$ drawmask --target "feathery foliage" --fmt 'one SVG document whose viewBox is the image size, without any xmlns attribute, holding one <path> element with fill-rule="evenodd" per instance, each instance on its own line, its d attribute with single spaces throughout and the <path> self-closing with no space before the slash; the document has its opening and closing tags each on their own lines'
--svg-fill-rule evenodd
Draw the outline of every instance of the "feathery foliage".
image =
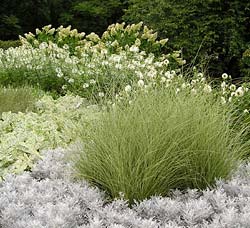
<svg viewBox="0 0 250 228">
<path fill-rule="evenodd" d="M 204 94 L 196 95 L 182 91 L 176 94 L 176 90 L 169 88 L 156 90 L 141 94 L 132 104 L 125 107 L 119 105 L 112 110 L 106 112 L 101 120 L 90 133 L 90 138 L 75 165 L 77 175 L 106 191 L 111 198 L 119 197 L 120 192 L 124 193 L 125 198 L 131 203 L 135 200 L 140 200 L 155 195 L 167 195 L 172 188 L 205 188 L 214 184 L 216 178 L 226 178 L 229 174 L 238 164 L 238 160 L 245 152 L 240 139 L 242 132 L 235 132 L 230 128 L 231 114 L 209 95 Z"/>
</svg>

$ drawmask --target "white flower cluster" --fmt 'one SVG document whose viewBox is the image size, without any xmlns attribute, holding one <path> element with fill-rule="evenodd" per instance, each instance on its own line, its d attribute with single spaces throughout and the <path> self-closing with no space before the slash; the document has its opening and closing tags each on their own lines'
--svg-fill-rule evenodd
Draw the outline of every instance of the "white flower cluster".
<svg viewBox="0 0 250 228">
<path fill-rule="evenodd" d="M 234 103 L 240 107 L 237 108 L 243 111 L 243 113 L 247 114 L 249 113 L 250 105 L 248 101 L 249 100 L 250 92 L 248 86 L 243 84 L 238 86 L 237 85 L 232 83 L 231 80 L 231 76 L 225 73 L 223 73 L 222 76 L 223 82 L 222 80 L 221 87 L 221 98 L 222 104 L 233 103 Z"/>
<path fill-rule="evenodd" d="M 49 43 L 41 43 L 38 48 L 34 48 L 30 45 L 26 44 L 17 48 L 11 48 L 4 51 L 0 50 L 0 68 L 2 72 L 19 72 L 24 81 L 27 75 L 34 78 L 38 78 L 38 81 L 46 76 L 52 79 L 60 78 L 64 80 L 63 89 L 72 91 L 85 96 L 92 92 L 96 94 L 105 92 L 102 88 L 105 84 L 106 90 L 116 84 L 122 84 L 126 87 L 126 83 L 131 83 L 138 82 L 141 88 L 151 80 L 159 80 L 163 83 L 169 83 L 175 75 L 175 71 L 168 71 L 168 64 L 169 66 L 168 56 L 162 56 L 160 60 L 155 58 L 153 54 L 148 54 L 143 51 L 135 50 L 135 46 L 122 50 L 117 54 L 108 53 L 106 49 L 98 45 L 90 47 L 87 44 L 79 49 L 78 55 L 71 55 L 67 48 L 61 48 L 50 41 Z"/>
</svg>

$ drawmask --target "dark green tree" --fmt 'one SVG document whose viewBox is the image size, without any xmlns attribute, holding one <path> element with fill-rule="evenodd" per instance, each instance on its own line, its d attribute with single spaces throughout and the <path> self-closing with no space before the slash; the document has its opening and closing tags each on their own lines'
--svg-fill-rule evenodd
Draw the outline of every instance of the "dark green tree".
<svg viewBox="0 0 250 228">
<path fill-rule="evenodd" d="M 40 28 L 48 24 L 52 24 L 53 28 L 62 25 L 66 26 L 71 25 L 79 30 L 87 33 L 94 32 L 100 34 L 105 31 L 109 24 L 119 21 L 123 13 L 123 7 L 127 7 L 127 0 L 106 0 L 104 1 L 94 0 L 20 0 L 1 0 L 0 7 L 0 40 L 17 39 L 19 34 L 22 34 L 28 32 L 34 32 L 35 28 Z"/>
<path fill-rule="evenodd" d="M 239 77 L 239 62 L 243 53 L 250 42 L 249 28 L 250 22 L 250 2 L 246 0 L 233 0 L 229 1 L 221 0 L 188 0 L 190 1 L 182 0 L 177 1 L 173 0 L 129 0 L 129 6 L 123 18 L 126 21 L 131 23 L 142 21 L 150 27 L 159 32 L 160 37 L 169 37 L 169 45 L 174 49 L 182 49 L 184 57 L 190 62 L 195 59 L 200 62 L 205 59 L 210 61 L 209 67 L 209 71 L 211 75 L 221 74 L 224 70 L 230 73 L 235 77 Z"/>
<path fill-rule="evenodd" d="M 60 16 L 59 22 L 64 25 L 71 24 L 75 28 L 86 33 L 94 32 L 100 35 L 104 32 L 109 25 L 116 22 L 121 20 L 121 16 L 123 15 L 123 7 L 126 7 L 126 1 L 118 0 L 107 0 L 103 1 L 97 0 L 86 0 L 84 1 L 80 0 L 76 0 L 78 1 L 73 1 L 71 5 L 69 10 L 64 12 Z"/>
</svg>

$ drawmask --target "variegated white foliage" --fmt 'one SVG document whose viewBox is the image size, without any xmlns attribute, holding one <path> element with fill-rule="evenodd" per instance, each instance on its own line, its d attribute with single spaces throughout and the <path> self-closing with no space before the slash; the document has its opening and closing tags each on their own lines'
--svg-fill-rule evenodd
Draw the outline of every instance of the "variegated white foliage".
<svg viewBox="0 0 250 228">
<path fill-rule="evenodd" d="M 44 149 L 60 147 L 65 147 L 77 138 L 78 132 L 79 131 L 76 126 L 80 124 L 87 126 L 93 119 L 97 118 L 96 111 L 93 106 L 88 106 L 86 100 L 80 97 L 68 95 L 55 100 L 50 96 L 44 95 L 36 104 L 38 110 L 37 113 L 30 112 L 26 113 L 14 113 L 8 112 L 2 114 L 2 118 L 0 121 L 0 180 L 8 173 L 20 173 L 32 167 L 34 161 L 40 157 L 40 151 Z"/>
</svg>

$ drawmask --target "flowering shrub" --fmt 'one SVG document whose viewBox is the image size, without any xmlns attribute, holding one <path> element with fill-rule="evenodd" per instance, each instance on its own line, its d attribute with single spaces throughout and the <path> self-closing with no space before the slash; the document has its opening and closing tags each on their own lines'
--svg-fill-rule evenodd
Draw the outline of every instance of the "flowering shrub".
<svg viewBox="0 0 250 228">
<path fill-rule="evenodd" d="M 92 109 L 87 109 L 85 100 L 79 97 L 75 97 L 67 95 L 67 96 L 59 98 L 58 100 L 53 100 L 50 96 L 45 96 L 36 103 L 37 113 L 30 112 L 28 113 L 16 113 L 6 112 L 2 113 L 2 118 L 0 122 L 0 149 L 1 153 L 0 162 L 0 178 L 4 177 L 7 173 L 20 173 L 31 168 L 34 161 L 40 158 L 40 150 L 47 148 L 55 148 L 59 146 L 65 147 L 76 139 L 78 134 L 76 124 L 80 122 L 87 130 L 87 123 L 91 121 L 94 118 Z"/>
<path fill-rule="evenodd" d="M 33 47 L 37 48 L 42 43 L 47 43 L 51 42 L 57 44 L 58 47 L 68 47 L 66 48 L 70 51 L 70 55 L 75 53 L 76 46 L 77 48 L 81 43 L 85 34 L 84 32 L 80 33 L 75 29 L 71 30 L 71 26 L 69 26 L 65 28 L 61 26 L 56 29 L 55 28 L 51 28 L 51 25 L 47 25 L 42 28 L 42 30 L 38 29 L 36 29 L 36 34 L 34 35 L 33 33 L 29 32 L 30 33 L 24 35 L 25 37 L 20 36 L 20 39 L 23 45 L 28 43 L 32 45 Z"/>
<path fill-rule="evenodd" d="M 163 55 L 162 50 L 168 49 L 166 45 L 168 40 L 168 39 L 157 40 L 157 33 L 150 29 L 146 26 L 142 26 L 143 22 L 137 24 L 127 25 L 125 28 L 125 23 L 118 23 L 110 25 L 100 38 L 96 33 L 91 33 L 88 35 L 86 37 L 84 32 L 80 33 L 75 29 L 71 30 L 71 25 L 66 28 L 61 26 L 56 29 L 51 27 L 51 25 L 44 26 L 41 30 L 36 28 L 36 33 L 34 34 L 30 32 L 24 35 L 24 37 L 20 36 L 20 41 L 24 44 L 30 43 L 33 47 L 38 47 L 41 43 L 45 42 L 47 43 L 52 42 L 56 44 L 60 47 L 67 46 L 69 49 L 71 54 L 77 54 L 77 50 L 82 47 L 87 46 L 90 48 L 97 45 L 107 50 L 111 53 L 118 53 L 126 48 L 130 48 L 132 50 L 136 52 L 140 51 L 144 51 L 147 53 L 152 53 L 158 57 Z M 172 58 L 173 62 L 171 63 L 182 61 L 181 59 L 177 59 L 173 54 Z M 171 57 L 171 54 L 167 55 Z"/>
<path fill-rule="evenodd" d="M 87 45 L 80 48 L 77 56 L 70 54 L 67 46 L 60 47 L 56 44 L 49 41 L 48 43 L 40 43 L 38 47 L 34 48 L 28 43 L 20 47 L 6 50 L 0 50 L 0 73 L 1 77 L 0 82 L 5 85 L 10 84 L 17 84 L 30 83 L 34 85 L 38 85 L 43 89 L 51 91 L 55 91 L 60 94 L 64 94 L 68 90 L 85 97 L 98 99 L 104 95 L 112 96 L 120 91 L 127 84 L 131 84 L 138 81 L 138 79 L 151 80 L 155 78 L 158 80 L 171 69 L 169 58 L 173 58 L 179 61 L 179 65 L 184 63 L 179 57 L 180 53 L 174 53 L 170 55 L 163 55 L 158 58 L 152 53 L 149 54 L 144 51 L 137 49 L 127 47 L 116 54 L 109 53 L 107 49 L 98 44 L 91 47 Z"/>
</svg>

